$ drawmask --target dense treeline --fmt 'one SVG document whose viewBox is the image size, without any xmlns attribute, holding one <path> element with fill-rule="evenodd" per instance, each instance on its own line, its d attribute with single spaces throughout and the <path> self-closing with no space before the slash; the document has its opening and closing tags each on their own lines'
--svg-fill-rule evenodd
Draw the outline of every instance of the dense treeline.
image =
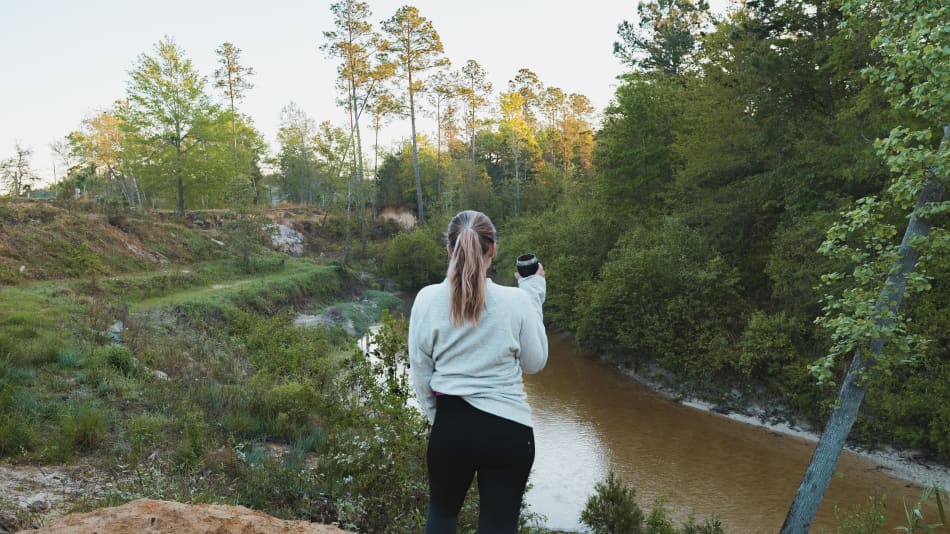
<svg viewBox="0 0 950 534">
<path fill-rule="evenodd" d="M 547 315 L 557 327 L 575 331 L 581 345 L 618 362 L 726 401 L 753 400 L 762 405 L 779 403 L 816 423 L 824 420 L 834 391 L 817 385 L 808 368 L 829 351 L 829 332 L 814 323 L 831 288 L 819 288 L 826 273 L 844 272 L 860 260 L 818 254 L 829 228 L 857 199 L 883 191 L 890 173 L 873 144 L 897 125 L 936 134 L 921 144 L 936 149 L 940 128 L 890 104 L 883 88 L 864 79 L 862 68 L 881 66 L 880 47 L 871 43 L 884 21 L 870 2 L 863 17 L 846 25 L 841 1 L 749 2 L 722 20 L 713 21 L 700 3 L 660 1 L 641 4 L 641 27 L 621 24 L 616 51 L 630 66 L 596 136 L 591 179 L 550 209 L 508 223 L 508 248 L 536 250 L 545 262 L 551 286 Z M 873 374 L 864 414 L 855 427 L 860 437 L 919 448 L 946 459 L 950 453 L 950 371 L 947 303 L 946 248 L 928 256 L 930 290 L 906 301 L 907 331 L 930 339 L 900 365 Z M 880 243 L 898 242 L 908 213 L 892 209 L 876 215 L 894 226 Z"/>
</svg>

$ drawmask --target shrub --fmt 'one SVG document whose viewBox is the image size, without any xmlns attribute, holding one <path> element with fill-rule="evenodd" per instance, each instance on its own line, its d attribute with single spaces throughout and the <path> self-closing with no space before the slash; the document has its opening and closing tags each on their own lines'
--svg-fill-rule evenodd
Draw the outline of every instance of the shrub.
<svg viewBox="0 0 950 534">
<path fill-rule="evenodd" d="M 108 413 L 94 406 L 82 405 L 66 413 L 61 423 L 62 428 L 63 442 L 67 445 L 83 451 L 93 450 L 103 442 L 107 434 L 108 426 Z"/>
<path fill-rule="evenodd" d="M 855 506 L 848 512 L 835 506 L 834 513 L 837 525 L 836 533 L 841 534 L 873 534 L 883 531 L 887 520 L 886 504 L 884 500 L 871 496 L 864 507 Z"/>
<path fill-rule="evenodd" d="M 581 522 L 589 527 L 594 534 L 640 534 L 643 530 L 644 514 L 635 501 L 635 489 L 622 481 L 612 470 L 606 480 L 595 485 L 595 494 L 588 499 L 581 515 Z"/>
<path fill-rule="evenodd" d="M 327 523 L 337 521 L 337 511 L 320 484 L 314 470 L 299 467 L 288 462 L 284 462 L 271 458 L 266 458 L 250 470 L 247 483 L 243 487 L 237 499 L 238 503 L 253 509 L 264 510 L 277 517 L 299 519 Z"/>
<path fill-rule="evenodd" d="M 172 456 L 173 463 L 180 468 L 189 468 L 195 466 L 200 458 L 205 454 L 208 445 L 207 432 L 207 425 L 204 420 L 200 411 L 196 410 L 187 412 L 183 417 L 183 430 L 184 438 L 182 442 L 174 452 Z"/>
<path fill-rule="evenodd" d="M 164 415 L 149 413 L 133 416 L 129 421 L 126 435 L 129 442 L 129 448 L 128 459 L 134 463 L 140 461 L 147 451 L 158 444 L 165 428 L 169 426 L 170 422 L 169 418 Z"/>
<path fill-rule="evenodd" d="M 684 524 L 681 530 L 682 534 L 725 534 L 721 521 L 717 518 L 707 519 L 701 524 L 697 523 L 694 517 L 690 516 L 686 524 Z"/>
<path fill-rule="evenodd" d="M 740 329 L 739 319 L 743 313 L 743 303 L 738 295 L 738 274 L 704 238 L 681 221 L 670 218 L 657 229 L 637 228 L 622 236 L 601 271 L 599 279 L 591 282 L 579 296 L 576 329 L 578 341 L 587 348 L 615 356 L 637 367 L 643 359 L 654 358 L 661 366 L 695 382 L 709 384 L 711 376 L 727 367 L 732 358 L 732 347 Z"/>
<path fill-rule="evenodd" d="M 437 282 L 444 277 L 447 263 L 445 248 L 429 233 L 423 230 L 417 230 L 409 234 L 402 234 L 394 238 L 386 254 L 383 267 L 384 273 L 401 287 L 407 290 L 415 290 L 432 283 Z"/>
<path fill-rule="evenodd" d="M 0 416 L 0 457 L 11 456 L 31 450 L 34 443 L 34 430 L 27 420 L 17 413 L 4 412 Z"/>
<path fill-rule="evenodd" d="M 667 506 L 666 501 L 662 498 L 657 498 L 654 502 L 654 506 L 646 517 L 645 524 L 647 534 L 677 534 L 677 530 L 670 516 L 670 512 Z"/>
<path fill-rule="evenodd" d="M 308 422 L 312 414 L 316 412 L 319 404 L 319 397 L 313 387 L 303 383 L 286 383 L 273 386 L 265 397 L 261 399 L 260 414 L 268 424 L 268 431 L 274 435 L 282 438 L 289 439 L 299 436 Z"/>
</svg>

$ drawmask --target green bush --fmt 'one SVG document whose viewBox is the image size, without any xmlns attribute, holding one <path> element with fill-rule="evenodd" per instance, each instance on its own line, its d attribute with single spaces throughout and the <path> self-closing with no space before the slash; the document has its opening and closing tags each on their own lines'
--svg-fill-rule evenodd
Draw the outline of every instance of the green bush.
<svg viewBox="0 0 950 534">
<path fill-rule="evenodd" d="M 506 224 L 499 231 L 499 245 L 494 267 L 500 280 L 514 284 L 515 258 L 528 251 L 537 254 L 546 271 L 547 289 L 547 298 L 544 305 L 545 320 L 567 330 L 576 330 L 577 301 L 583 294 L 587 283 L 591 281 L 600 268 L 619 235 L 620 225 L 614 224 L 602 209 L 588 204 L 584 198 L 575 198 L 554 210 L 539 214 L 517 218 Z"/>
<path fill-rule="evenodd" d="M 796 359 L 796 350 L 792 342 L 792 336 L 796 325 L 782 312 L 771 315 L 758 311 L 752 314 L 738 343 L 738 357 L 733 364 L 736 371 L 745 376 L 754 378 L 758 381 L 766 382 L 771 378 L 779 377 L 784 366 Z"/>
<path fill-rule="evenodd" d="M 733 357 L 735 339 L 739 335 L 743 306 L 738 289 L 738 275 L 700 234 L 676 219 L 669 218 L 658 229 L 638 228 L 622 236 L 600 273 L 599 279 L 588 284 L 577 306 L 577 336 L 582 345 L 592 350 L 617 357 L 636 368 L 644 360 L 653 359 L 663 367 L 695 382 L 708 381 L 709 375 L 728 368 Z"/>
<path fill-rule="evenodd" d="M 160 447 L 165 429 L 169 427 L 171 422 L 167 416 L 151 413 L 146 413 L 134 416 L 129 420 L 125 435 L 129 445 L 128 459 L 133 463 L 140 462 L 150 449 Z"/>
<path fill-rule="evenodd" d="M 837 526 L 836 530 L 837 534 L 875 534 L 884 531 L 887 519 L 886 505 L 884 499 L 872 497 L 868 497 L 868 503 L 863 507 L 855 506 L 849 512 L 835 506 L 834 513 Z"/>
<path fill-rule="evenodd" d="M 285 383 L 272 386 L 267 394 L 263 398 L 257 412 L 268 424 L 268 432 L 276 436 L 286 439 L 292 439 L 300 436 L 308 424 L 311 417 L 317 412 L 320 401 L 319 396 L 311 385 L 299 383 Z"/>
<path fill-rule="evenodd" d="M 654 502 L 654 506 L 647 515 L 645 522 L 645 527 L 646 534 L 677 534 L 678 532 L 670 516 L 670 510 L 668 509 L 666 501 L 662 498 L 657 498 Z"/>
<path fill-rule="evenodd" d="M 62 338 L 62 333 L 52 329 L 49 324 L 44 324 L 47 317 L 41 317 L 38 312 L 8 309 L 0 311 L 0 356 L 9 356 L 12 364 L 28 366 L 41 365 L 48 363 L 56 362 L 60 351 L 65 344 Z M 4 304 L 5 306 L 17 303 Z"/>
<path fill-rule="evenodd" d="M 63 440 L 67 446 L 82 451 L 88 451 L 93 450 L 103 443 L 107 435 L 109 424 L 109 417 L 106 411 L 90 405 L 80 405 L 69 411 L 64 415 L 61 424 Z"/>
<path fill-rule="evenodd" d="M 431 233 L 423 230 L 416 230 L 409 234 L 402 234 L 394 238 L 386 254 L 383 266 L 384 273 L 401 287 L 407 290 L 416 290 L 426 285 L 440 281 L 444 278 L 447 264 L 447 258 L 445 248 Z"/>
<path fill-rule="evenodd" d="M 581 522 L 589 527 L 594 534 L 639 534 L 643 532 L 644 513 L 635 501 L 635 489 L 622 481 L 612 470 L 606 480 L 595 485 L 595 494 L 589 497 L 581 514 Z"/>
<path fill-rule="evenodd" d="M 258 510 L 264 510 L 277 517 L 329 523 L 337 520 L 336 506 L 332 505 L 314 470 L 296 465 L 296 459 L 289 455 L 289 461 L 282 461 L 271 458 L 265 458 L 251 468 L 247 481 L 238 492 L 237 503 Z"/>
<path fill-rule="evenodd" d="M 0 457 L 4 457 L 13 456 L 33 449 L 34 442 L 34 436 L 35 430 L 29 422 L 21 414 L 8 412 L 4 409 L 0 415 Z"/>
<path fill-rule="evenodd" d="M 182 416 L 182 427 L 183 439 L 172 455 L 172 462 L 181 469 L 187 469 L 195 466 L 207 450 L 209 445 L 208 426 L 204 420 L 202 412 L 198 410 L 191 410 Z"/>
</svg>

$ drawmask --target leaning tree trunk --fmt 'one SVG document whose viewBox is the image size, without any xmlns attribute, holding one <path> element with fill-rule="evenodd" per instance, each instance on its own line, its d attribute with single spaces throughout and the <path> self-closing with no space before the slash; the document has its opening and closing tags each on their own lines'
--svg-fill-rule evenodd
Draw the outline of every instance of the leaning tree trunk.
<svg viewBox="0 0 950 534">
<path fill-rule="evenodd" d="M 847 437 L 856 419 L 868 386 L 866 380 L 862 378 L 864 371 L 871 368 L 882 352 L 884 344 L 882 339 L 876 339 L 868 347 L 870 354 L 865 356 L 857 349 L 839 391 L 838 402 L 821 436 L 781 529 L 781 534 L 803 534 L 807 532 L 828 487 Z M 928 235 L 931 226 L 928 220 L 912 215 L 898 251 L 899 263 L 887 278 L 875 305 L 879 323 L 882 328 L 890 326 L 892 316 L 897 313 L 906 289 L 908 275 L 914 271 L 919 253 L 911 244 L 912 239 Z M 916 205 L 919 209 L 927 204 L 940 201 L 944 191 L 944 184 L 935 174 L 935 168 L 931 168 L 930 176 L 919 195 Z M 950 125 L 944 125 L 944 133 L 940 148 L 944 148 L 950 135 Z"/>
</svg>

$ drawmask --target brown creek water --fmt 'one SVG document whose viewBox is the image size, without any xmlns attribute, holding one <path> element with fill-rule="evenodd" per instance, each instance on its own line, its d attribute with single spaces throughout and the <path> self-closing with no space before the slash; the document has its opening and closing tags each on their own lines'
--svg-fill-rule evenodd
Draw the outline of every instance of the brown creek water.
<svg viewBox="0 0 950 534">
<path fill-rule="evenodd" d="M 728 533 L 777 533 L 814 449 L 814 442 L 733 420 L 717 414 L 686 406 L 661 396 L 600 361 L 577 352 L 570 337 L 551 332 L 548 366 L 538 375 L 526 375 L 525 382 L 535 421 L 536 457 L 527 499 L 531 509 L 546 516 L 549 528 L 584 530 L 578 518 L 595 485 L 612 470 L 636 488 L 637 499 L 644 509 L 652 508 L 655 497 L 663 496 L 678 523 L 693 513 L 699 518 L 718 516 Z M 834 532 L 834 505 L 846 510 L 867 504 L 869 496 L 887 496 L 889 520 L 885 532 L 902 523 L 901 496 L 911 505 L 919 499 L 923 488 L 891 476 L 866 458 L 845 451 L 812 528 L 812 532 Z"/>
</svg>

